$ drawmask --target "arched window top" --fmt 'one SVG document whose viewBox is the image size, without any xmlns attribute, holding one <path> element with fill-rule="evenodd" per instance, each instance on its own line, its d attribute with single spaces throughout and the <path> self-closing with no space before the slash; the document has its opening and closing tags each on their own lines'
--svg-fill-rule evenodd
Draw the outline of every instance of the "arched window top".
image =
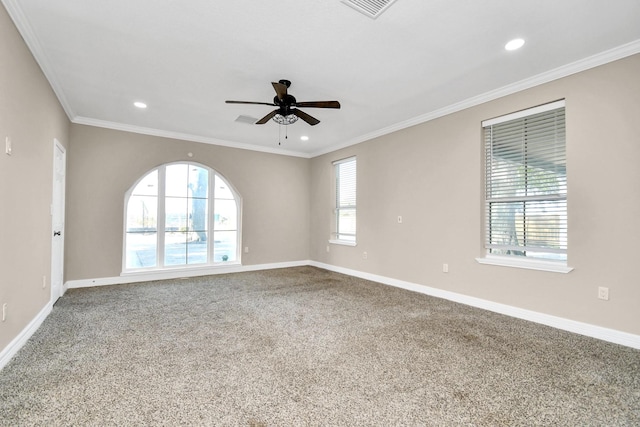
<svg viewBox="0 0 640 427">
<path fill-rule="evenodd" d="M 178 268 L 224 264 L 238 264 L 240 260 L 240 218 L 241 208 L 240 197 L 226 179 L 214 170 L 204 165 L 193 162 L 180 162 L 162 165 L 148 172 L 138 180 L 125 194 L 125 213 L 123 270 Z"/>
</svg>

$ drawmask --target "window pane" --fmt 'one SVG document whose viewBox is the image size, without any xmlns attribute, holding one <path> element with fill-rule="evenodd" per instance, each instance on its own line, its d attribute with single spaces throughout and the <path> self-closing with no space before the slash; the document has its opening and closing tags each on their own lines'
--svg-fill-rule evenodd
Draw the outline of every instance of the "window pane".
<svg viewBox="0 0 640 427">
<path fill-rule="evenodd" d="M 233 200 L 219 200 L 215 200 L 214 225 L 214 230 L 237 230 L 237 213 L 236 202 Z"/>
<path fill-rule="evenodd" d="M 338 222 L 339 226 L 338 233 L 340 235 L 345 234 L 356 235 L 356 209 L 340 209 L 338 213 Z M 342 236 L 338 238 L 343 238 Z"/>
<path fill-rule="evenodd" d="M 526 235 L 525 245 L 531 247 L 567 250 L 567 227 L 566 200 L 558 200 L 556 201 L 548 201 L 526 202 L 524 206 L 523 219 Z"/>
<path fill-rule="evenodd" d="M 159 171 L 155 170 L 148 174 L 138 183 L 134 189 L 131 194 L 134 195 L 143 195 L 158 196 L 158 172 Z"/>
<path fill-rule="evenodd" d="M 198 264 L 207 262 L 207 253 L 206 232 L 197 233 L 195 232 L 177 232 L 169 233 L 165 233 L 165 265 L 169 266 L 189 264 Z M 201 233 L 205 237 L 201 241 Z"/>
<path fill-rule="evenodd" d="M 566 173 L 560 173 L 554 170 L 535 168 L 527 168 L 526 175 L 526 179 L 527 183 L 526 190 L 528 196 L 558 194 L 566 194 L 567 190 L 566 185 Z"/>
<path fill-rule="evenodd" d="M 140 268 L 155 267 L 156 265 L 157 241 L 157 233 L 153 232 L 147 233 L 138 232 L 136 233 L 127 233 L 126 236 L 126 263 L 125 261 L 126 268 Z"/>
<path fill-rule="evenodd" d="M 165 258 L 164 262 L 165 266 L 182 265 L 186 264 L 187 240 L 188 233 L 184 232 L 165 232 Z"/>
<path fill-rule="evenodd" d="M 174 198 L 167 197 L 165 200 L 165 230 L 173 232 L 176 231 L 186 231 L 188 226 L 188 207 L 189 199 L 185 198 Z"/>
<path fill-rule="evenodd" d="M 190 192 L 190 196 L 194 198 L 200 198 L 204 199 L 208 198 L 208 189 L 209 181 L 208 172 L 206 169 L 193 165 L 189 165 L 188 177 L 188 188 Z"/>
<path fill-rule="evenodd" d="M 197 199 L 189 198 L 187 207 L 188 209 L 187 214 L 189 221 L 189 230 L 199 232 L 208 230 L 208 200 L 204 199 Z M 201 238 L 201 240 L 206 241 L 206 233 Z"/>
<path fill-rule="evenodd" d="M 512 247 L 510 251 L 519 251 L 519 247 L 522 243 L 524 239 L 524 230 L 522 218 L 523 206 L 522 202 L 513 202 L 509 203 L 491 203 L 489 215 L 490 244 L 495 245 L 500 245 Z M 523 253 L 513 253 L 517 255 L 523 255 Z"/>
<path fill-rule="evenodd" d="M 214 234 L 214 262 L 236 261 L 237 247 L 237 231 L 216 231 Z"/>
<path fill-rule="evenodd" d="M 496 202 L 490 204 L 489 219 L 489 244 L 492 248 L 492 253 L 523 256 L 536 257 L 545 252 L 565 253 L 567 246 L 567 225 L 566 200 L 556 200 L 552 201 L 504 202 L 500 203 Z M 551 257 L 555 259 L 565 259 L 567 255 Z"/>
<path fill-rule="evenodd" d="M 339 207 L 346 206 L 356 206 L 356 159 L 349 161 L 336 164 L 337 170 L 337 203 Z"/>
<path fill-rule="evenodd" d="M 127 215 L 126 232 L 145 232 L 156 231 L 157 225 L 157 197 L 151 196 L 130 196 L 127 206 Z"/>
<path fill-rule="evenodd" d="M 214 197 L 217 199 L 234 199 L 233 194 L 224 180 L 216 174 L 215 179 L 215 192 Z"/>
<path fill-rule="evenodd" d="M 169 197 L 188 197 L 189 183 L 188 179 L 189 177 L 189 164 L 175 164 L 166 166 L 165 195 Z"/>
<path fill-rule="evenodd" d="M 202 264 L 207 262 L 207 251 L 206 232 L 199 233 L 191 233 L 192 240 L 187 240 L 187 264 Z M 204 235 L 204 239 L 200 238 Z"/>
</svg>

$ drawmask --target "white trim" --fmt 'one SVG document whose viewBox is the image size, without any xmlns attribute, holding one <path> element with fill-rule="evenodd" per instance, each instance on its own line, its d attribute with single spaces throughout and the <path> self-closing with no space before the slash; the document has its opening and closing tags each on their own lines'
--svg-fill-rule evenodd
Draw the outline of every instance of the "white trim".
<svg viewBox="0 0 640 427">
<path fill-rule="evenodd" d="M 19 0 L 1 0 L 26 43 L 36 59 L 71 122 L 112 129 L 163 137 L 211 144 L 296 157 L 313 158 L 364 142 L 397 131 L 426 122 L 527 89 L 640 53 L 640 39 L 613 48 L 608 50 L 540 74 L 464 100 L 416 117 L 357 137 L 343 143 L 339 143 L 310 153 L 278 149 L 197 136 L 142 127 L 125 125 L 118 123 L 77 116 L 70 106 L 45 54 L 19 5 Z"/>
<path fill-rule="evenodd" d="M 25 344 L 28 340 L 38 329 L 47 317 L 52 312 L 52 305 L 49 301 L 43 308 L 20 333 L 0 352 L 0 370 L 2 370 L 13 357 Z"/>
<path fill-rule="evenodd" d="M 334 244 L 348 246 L 353 246 L 353 247 L 357 246 L 357 242 L 355 241 L 340 240 L 334 239 L 330 239 L 329 242 L 330 244 Z"/>
<path fill-rule="evenodd" d="M 335 166 L 341 164 L 353 161 L 357 161 L 356 157 L 358 156 L 352 155 L 354 156 L 349 156 L 349 157 L 338 160 L 333 161 L 332 164 L 333 165 Z"/>
<path fill-rule="evenodd" d="M 476 258 L 476 261 L 481 264 L 487 265 L 491 265 L 535 270 L 551 272 L 563 273 L 565 274 L 570 272 L 574 269 L 563 262 L 532 259 L 527 259 L 512 257 L 506 257 L 491 255 L 486 255 L 488 256 Z"/>
<path fill-rule="evenodd" d="M 63 285 L 65 289 L 122 284 L 146 281 L 214 274 L 220 274 L 305 266 L 311 266 L 352 276 L 419 293 L 436 297 L 541 324 L 609 342 L 633 348 L 640 349 L 640 336 L 624 332 L 523 309 L 418 284 L 309 260 L 243 266 L 236 266 L 228 268 L 218 268 L 213 271 L 184 271 L 179 274 L 170 276 L 166 274 L 146 275 L 141 274 L 128 276 L 68 281 Z M 47 303 L 37 316 L 0 352 L 0 371 L 37 330 L 52 310 L 52 303 Z"/>
<path fill-rule="evenodd" d="M 563 98 L 562 100 L 560 100 L 529 108 L 504 115 L 494 118 L 482 121 L 482 127 L 486 127 L 505 122 L 549 111 L 556 109 L 565 107 L 566 102 Z"/>
<path fill-rule="evenodd" d="M 65 286 L 69 289 L 112 285 L 181 278 L 196 277 L 201 276 L 253 271 L 304 266 L 311 265 L 309 260 L 263 264 L 250 265 L 230 264 L 226 266 L 180 269 L 168 269 L 139 272 L 123 273 L 118 277 L 109 277 L 66 281 Z"/>
<path fill-rule="evenodd" d="M 82 124 L 156 136 L 179 139 L 237 148 L 305 158 L 311 158 L 319 156 L 419 124 L 524 90 L 583 71 L 640 53 L 640 39 L 625 44 L 523 80 L 505 86 L 416 117 L 357 137 L 348 141 L 308 153 L 264 147 L 216 139 L 127 125 L 77 116 L 70 106 L 45 54 L 19 5 L 19 0 L 1 0 L 29 48 L 34 55 L 67 115 L 73 123 Z"/>
<path fill-rule="evenodd" d="M 556 80 L 640 53 L 640 39 L 628 43 L 540 74 L 464 100 L 460 102 L 448 105 L 441 108 L 399 123 L 360 136 L 341 144 L 337 144 L 311 153 L 309 157 L 313 158 L 345 148 L 382 136 L 464 110 L 506 96 Z"/>
<path fill-rule="evenodd" d="M 77 116 L 70 120 L 75 124 L 85 125 L 139 134 L 155 136 L 184 141 L 189 141 L 208 144 L 247 150 L 295 157 L 310 158 L 310 154 L 306 153 L 269 147 L 263 147 L 256 145 L 230 141 L 209 137 L 200 136 L 189 134 L 144 127 L 113 122 Z"/>
<path fill-rule="evenodd" d="M 33 59 L 38 63 L 67 116 L 71 120 L 76 116 L 70 105 L 59 82 L 56 78 L 56 73 L 51 65 L 45 50 L 41 46 L 28 20 L 22 11 L 19 0 L 1 0 L 27 46 L 32 53 Z"/>
<path fill-rule="evenodd" d="M 487 310 L 493 312 L 541 324 L 574 333 L 633 348 L 640 349 L 640 335 L 633 334 L 576 321 L 542 313 L 498 303 L 478 298 L 400 280 L 318 262 L 312 260 L 310 265 L 316 267 L 404 289 Z"/>
<path fill-rule="evenodd" d="M 183 265 L 162 267 L 155 267 L 143 269 L 136 269 L 124 270 L 120 273 L 120 277 L 141 276 L 139 277 L 154 276 L 158 276 L 163 277 L 167 274 L 173 277 L 189 277 L 203 275 L 202 271 L 205 271 L 204 275 L 209 274 L 219 274 L 215 271 L 242 266 L 241 261 L 233 261 L 231 262 L 219 263 L 214 265 L 210 264 L 204 264 L 197 266 L 192 265 L 188 266 Z"/>
</svg>

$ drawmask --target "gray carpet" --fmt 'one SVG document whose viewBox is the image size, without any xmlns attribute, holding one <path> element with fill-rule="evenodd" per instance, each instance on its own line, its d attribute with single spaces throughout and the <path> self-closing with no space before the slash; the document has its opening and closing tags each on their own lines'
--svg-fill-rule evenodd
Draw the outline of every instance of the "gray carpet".
<svg viewBox="0 0 640 427">
<path fill-rule="evenodd" d="M 42 326 L 0 374 L 0 425 L 101 425 L 330 426 L 452 425 L 487 426 L 534 425 L 586 426 L 593 425 L 640 425 L 640 355 L 639 351 L 438 299 L 310 267 L 295 268 L 106 287 L 70 290 L 56 305 Z"/>
</svg>

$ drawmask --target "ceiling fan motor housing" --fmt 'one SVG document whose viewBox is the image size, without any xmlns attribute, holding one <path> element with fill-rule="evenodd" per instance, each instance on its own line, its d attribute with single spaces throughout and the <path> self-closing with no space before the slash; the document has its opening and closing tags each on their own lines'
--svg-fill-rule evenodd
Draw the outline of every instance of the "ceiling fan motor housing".
<svg viewBox="0 0 640 427">
<path fill-rule="evenodd" d="M 277 97 L 279 96 L 275 96 L 273 100 L 274 104 L 279 106 L 281 110 L 287 112 L 288 115 L 291 108 L 291 107 L 296 105 L 296 99 L 293 95 L 287 94 L 281 99 Z"/>
</svg>

